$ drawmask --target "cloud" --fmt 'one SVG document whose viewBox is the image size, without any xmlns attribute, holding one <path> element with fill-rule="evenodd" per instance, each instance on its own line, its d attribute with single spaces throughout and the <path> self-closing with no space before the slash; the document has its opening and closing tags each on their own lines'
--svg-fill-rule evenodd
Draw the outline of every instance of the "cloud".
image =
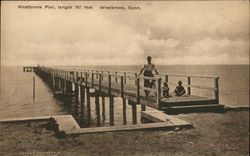
<svg viewBox="0 0 250 156">
<path fill-rule="evenodd" d="M 146 56 L 151 55 L 157 64 L 222 64 L 248 64 L 249 50 L 249 22 L 248 3 L 242 2 L 183 2 L 152 2 L 87 2 L 97 7 L 100 3 L 108 5 L 132 5 L 139 5 L 142 9 L 139 11 L 98 11 L 100 10 L 79 12 L 75 11 L 61 11 L 57 10 L 53 11 L 20 10 L 16 9 L 16 2 L 3 2 L 3 25 L 1 33 L 3 39 L 2 44 L 2 63 L 8 65 L 21 65 L 34 64 L 57 65 L 82 65 L 93 64 L 97 65 L 118 64 L 141 64 L 145 62 Z M 74 4 L 74 2 L 57 2 L 61 4 Z M 41 2 L 29 2 L 33 4 L 43 3 Z M 52 4 L 56 4 L 56 2 L 51 2 Z"/>
<path fill-rule="evenodd" d="M 240 57 L 244 57 L 248 55 L 249 45 L 248 41 L 241 39 L 229 40 L 231 39 L 226 38 L 218 39 L 206 38 L 204 39 L 196 42 L 191 46 L 189 48 L 189 55 L 194 56 L 201 56 L 216 57 L 224 55 L 227 55 L 231 57 L 236 57 L 236 56 Z"/>
</svg>

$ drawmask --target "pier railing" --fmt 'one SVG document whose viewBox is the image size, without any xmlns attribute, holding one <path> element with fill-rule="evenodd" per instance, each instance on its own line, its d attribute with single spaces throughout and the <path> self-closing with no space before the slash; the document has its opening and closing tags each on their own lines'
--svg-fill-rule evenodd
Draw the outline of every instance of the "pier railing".
<svg viewBox="0 0 250 156">
<path fill-rule="evenodd" d="M 208 91 L 213 92 L 213 97 L 219 104 L 219 77 L 215 76 L 194 75 L 182 74 L 163 73 L 159 74 L 154 77 L 138 76 L 138 73 L 129 71 L 125 71 L 121 72 L 122 71 L 89 70 L 77 68 L 72 69 L 68 68 L 49 68 L 39 67 L 43 70 L 48 72 L 53 75 L 61 77 L 71 81 L 80 83 L 81 79 L 81 84 L 85 84 L 90 87 L 108 88 L 109 82 L 112 84 L 111 91 L 115 91 L 119 93 L 123 92 L 125 94 L 129 94 L 133 93 L 136 97 L 139 104 L 141 99 L 148 99 L 156 102 L 155 108 L 159 106 L 163 97 L 162 94 L 162 87 L 164 82 L 171 86 L 176 86 L 179 79 L 184 80 L 183 86 L 186 87 L 187 95 L 195 95 L 192 91 L 194 89 L 200 89 Z M 202 85 L 193 83 L 192 79 L 203 79 L 207 82 L 213 80 L 213 86 L 204 84 Z M 146 79 L 152 81 L 152 87 L 144 87 L 143 83 Z M 150 91 L 152 95 L 146 97 L 142 91 Z M 175 87 L 172 87 L 173 90 Z M 175 78 L 171 80 L 171 78 Z"/>
</svg>

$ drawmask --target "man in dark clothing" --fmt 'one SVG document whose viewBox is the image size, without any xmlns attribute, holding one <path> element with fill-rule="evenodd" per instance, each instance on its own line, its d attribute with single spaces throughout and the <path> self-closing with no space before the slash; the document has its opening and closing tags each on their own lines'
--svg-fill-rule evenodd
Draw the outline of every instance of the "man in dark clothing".
<svg viewBox="0 0 250 156">
<path fill-rule="evenodd" d="M 175 90 L 174 93 L 175 91 L 175 96 L 181 96 L 185 94 L 186 92 L 183 86 L 182 85 L 182 81 L 178 81 L 178 85 Z"/>
</svg>

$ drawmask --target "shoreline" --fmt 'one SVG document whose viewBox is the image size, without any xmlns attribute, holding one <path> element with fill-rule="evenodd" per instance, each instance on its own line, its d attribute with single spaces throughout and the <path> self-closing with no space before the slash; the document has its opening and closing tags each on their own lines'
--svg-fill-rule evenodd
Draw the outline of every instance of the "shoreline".
<svg viewBox="0 0 250 156">
<path fill-rule="evenodd" d="M 121 155 L 167 155 L 185 155 L 189 154 L 196 155 L 245 155 L 249 154 L 248 144 L 249 146 L 249 111 L 243 110 L 239 111 L 228 111 L 224 113 L 200 113 L 182 114 L 176 115 L 182 119 L 194 123 L 194 128 L 190 129 L 185 129 L 148 131 L 109 132 L 101 133 L 89 134 L 73 135 L 60 138 L 56 137 L 54 131 L 46 129 L 47 122 L 43 121 L 35 122 L 21 122 L 13 124 L 11 123 L 1 123 L 0 126 L 1 134 L 0 153 L 7 154 L 34 153 L 41 153 L 45 154 L 52 153 L 56 155 Z"/>
</svg>

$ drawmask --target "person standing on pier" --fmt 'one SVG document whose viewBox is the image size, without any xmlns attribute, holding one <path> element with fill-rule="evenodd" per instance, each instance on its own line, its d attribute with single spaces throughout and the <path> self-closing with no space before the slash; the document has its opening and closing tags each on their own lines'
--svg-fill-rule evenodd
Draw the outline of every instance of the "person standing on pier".
<svg viewBox="0 0 250 156">
<path fill-rule="evenodd" d="M 141 70 L 140 71 L 139 76 L 141 75 L 143 71 L 144 71 L 143 75 L 149 77 L 154 77 L 153 71 L 155 71 L 156 74 L 159 74 L 156 68 L 155 69 L 155 65 L 151 63 L 152 57 L 150 56 L 147 57 L 148 64 L 145 64 Z M 151 88 L 152 88 L 152 86 L 154 82 L 155 81 L 151 81 L 148 79 L 144 79 L 144 87 Z M 146 97 L 148 97 L 150 92 L 151 91 L 145 90 L 144 90 Z"/>
</svg>

